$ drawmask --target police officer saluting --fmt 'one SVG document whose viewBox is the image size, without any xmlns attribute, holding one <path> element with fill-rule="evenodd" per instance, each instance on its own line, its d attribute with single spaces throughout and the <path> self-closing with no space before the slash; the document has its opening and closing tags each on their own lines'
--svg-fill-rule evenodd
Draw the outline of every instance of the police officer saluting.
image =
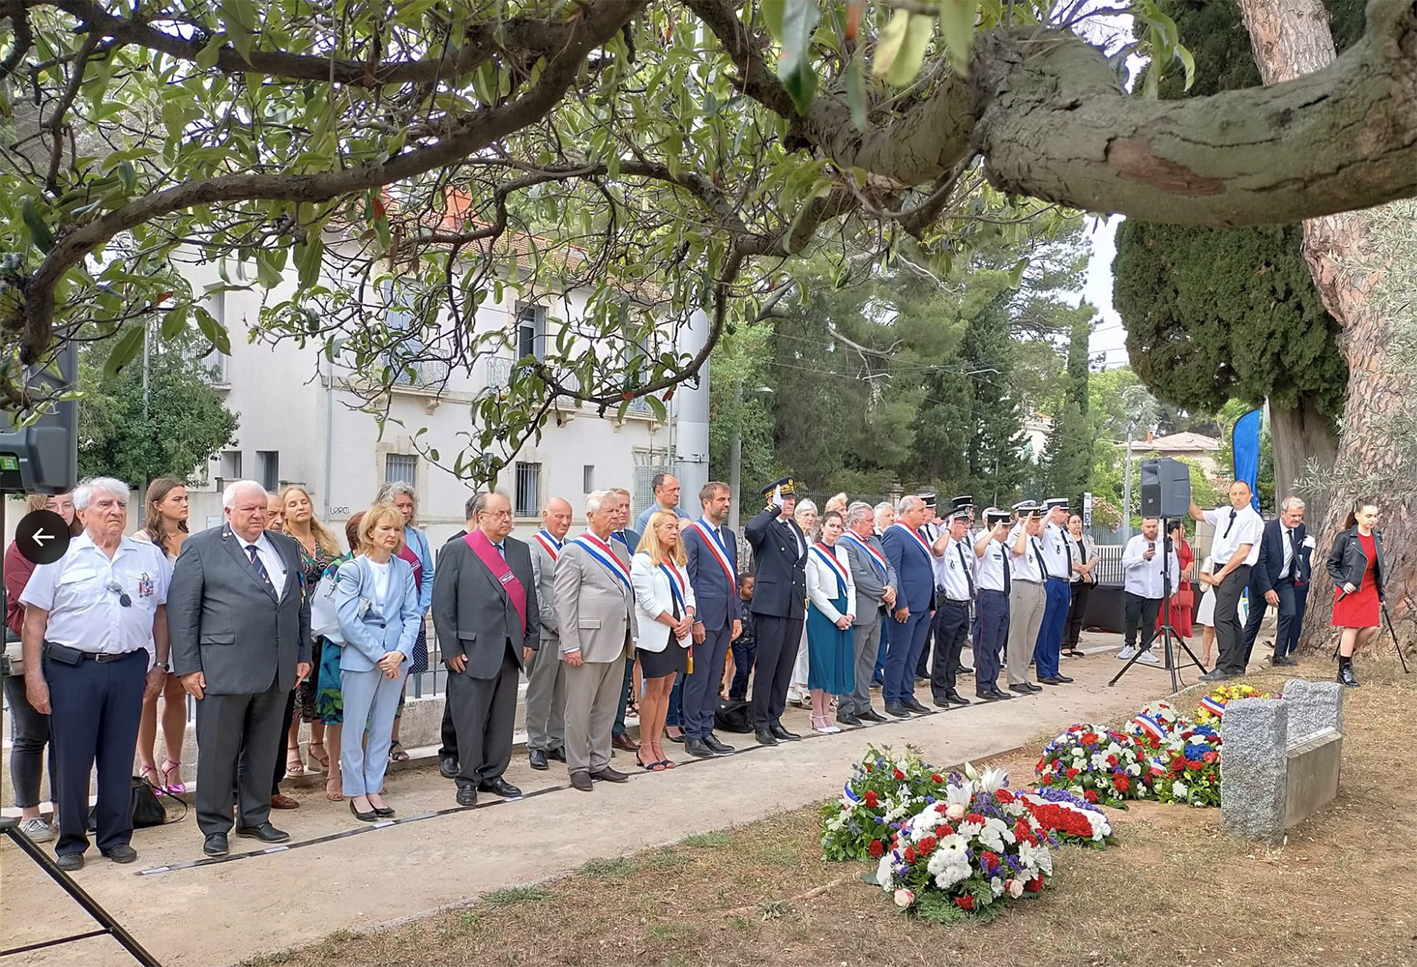
<svg viewBox="0 0 1417 967">
<path fill-rule="evenodd" d="M 1007 541 L 1009 513 L 990 507 L 985 512 L 986 529 L 974 544 L 976 562 L 975 579 L 977 591 L 976 605 L 980 616 L 980 627 L 974 643 L 976 697 L 988 701 L 1011 699 L 1012 695 L 999 689 L 997 679 L 1000 668 L 1000 655 L 1008 635 L 1010 619 L 1009 601 L 1012 582 Z"/>
<path fill-rule="evenodd" d="M 745 525 L 744 533 L 753 551 L 755 588 L 750 608 L 755 618 L 757 649 L 752 690 L 752 712 L 756 741 L 767 746 L 801 738 L 782 727 L 781 720 L 805 617 L 807 539 L 791 516 L 796 504 L 795 481 L 789 476 L 767 485 L 762 492 L 768 503 L 765 509 Z"/>
</svg>

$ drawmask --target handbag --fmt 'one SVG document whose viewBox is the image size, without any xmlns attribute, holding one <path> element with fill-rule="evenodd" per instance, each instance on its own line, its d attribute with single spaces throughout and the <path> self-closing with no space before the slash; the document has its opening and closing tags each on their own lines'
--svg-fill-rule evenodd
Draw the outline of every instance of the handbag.
<svg viewBox="0 0 1417 967">
<path fill-rule="evenodd" d="M 311 632 L 313 636 L 322 637 L 336 645 L 344 645 L 344 639 L 339 627 L 336 603 L 337 575 L 339 567 L 327 568 L 327 572 L 320 579 L 310 603 L 310 614 Z M 361 599 L 359 611 L 360 618 L 366 612 L 372 603 L 366 599 Z M 358 589 L 362 597 L 363 569 L 356 564 L 359 580 Z"/>
<path fill-rule="evenodd" d="M 715 714 L 715 730 L 719 731 L 743 734 L 754 732 L 751 715 L 751 705 L 748 701 L 740 700 L 726 700 L 720 699 Z"/>
<path fill-rule="evenodd" d="M 131 801 L 132 819 L 134 828 L 146 828 L 163 825 L 168 822 L 167 813 L 151 785 L 140 777 L 131 777 Z M 90 831 L 96 831 L 96 806 L 89 811 L 87 827 Z M 183 815 L 177 818 L 182 819 L 186 812 L 185 801 Z"/>
</svg>

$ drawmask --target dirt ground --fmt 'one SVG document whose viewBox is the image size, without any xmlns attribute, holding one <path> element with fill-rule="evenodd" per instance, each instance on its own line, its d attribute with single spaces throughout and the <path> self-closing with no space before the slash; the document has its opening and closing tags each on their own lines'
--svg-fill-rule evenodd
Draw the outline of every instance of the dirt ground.
<svg viewBox="0 0 1417 967">
<path fill-rule="evenodd" d="M 1404 965 L 1417 963 L 1417 873 L 1411 864 L 1412 836 L 1404 800 L 1417 780 L 1409 711 L 1417 700 L 1417 683 L 1393 663 L 1363 667 L 1365 687 L 1348 693 L 1342 786 L 1337 801 L 1293 831 L 1284 847 L 1268 849 L 1228 840 L 1219 832 L 1219 811 L 1144 803 L 1111 814 L 1120 843 L 1105 852 L 1065 848 L 1052 887 L 1036 901 L 1018 904 L 993 924 L 940 927 L 897 914 L 886 895 L 859 882 L 865 866 L 827 863 L 820 858 L 816 806 L 801 807 L 727 830 L 695 834 L 673 845 L 593 860 L 572 875 L 486 893 L 471 906 L 409 921 L 371 934 L 336 933 L 317 944 L 248 961 L 251 967 L 400 967 L 418 965 L 539 967 L 625 964 L 700 965 L 930 965 L 983 958 L 1020 967 L 1040 965 L 1273 967 L 1277 965 Z M 1020 787 L 1030 780 L 1035 753 L 1000 760 Z M 1333 665 L 1312 659 L 1297 673 L 1326 679 Z M 1275 689 L 1287 676 L 1256 674 L 1246 680 Z M 540 830 L 524 829 L 527 850 L 537 850 Z M 1192 708 L 1198 691 L 1177 700 Z"/>
</svg>

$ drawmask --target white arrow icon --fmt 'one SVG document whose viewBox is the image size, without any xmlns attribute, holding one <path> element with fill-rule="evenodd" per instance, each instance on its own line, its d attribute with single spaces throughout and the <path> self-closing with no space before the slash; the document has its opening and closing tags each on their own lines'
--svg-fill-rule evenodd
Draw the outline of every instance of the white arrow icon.
<svg viewBox="0 0 1417 967">
<path fill-rule="evenodd" d="M 49 535 L 40 530 L 36 530 L 33 539 L 36 544 L 42 547 L 45 540 L 54 539 L 54 535 Z"/>
</svg>

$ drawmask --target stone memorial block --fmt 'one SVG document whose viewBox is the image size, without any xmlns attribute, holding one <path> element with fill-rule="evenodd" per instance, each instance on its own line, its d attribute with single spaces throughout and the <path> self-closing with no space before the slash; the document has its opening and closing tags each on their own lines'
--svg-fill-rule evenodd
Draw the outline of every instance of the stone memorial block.
<svg viewBox="0 0 1417 967">
<path fill-rule="evenodd" d="M 1286 819 L 1288 704 L 1284 699 L 1238 699 L 1227 703 L 1222 721 L 1222 827 L 1229 835 L 1278 843 L 1283 838 Z"/>
<path fill-rule="evenodd" d="M 1328 730 L 1343 732 L 1342 706 L 1345 687 L 1335 681 L 1310 682 L 1300 679 L 1291 679 L 1284 686 L 1283 697 L 1289 705 L 1288 740 L 1290 746 L 1298 745 L 1313 736 Z"/>
</svg>

